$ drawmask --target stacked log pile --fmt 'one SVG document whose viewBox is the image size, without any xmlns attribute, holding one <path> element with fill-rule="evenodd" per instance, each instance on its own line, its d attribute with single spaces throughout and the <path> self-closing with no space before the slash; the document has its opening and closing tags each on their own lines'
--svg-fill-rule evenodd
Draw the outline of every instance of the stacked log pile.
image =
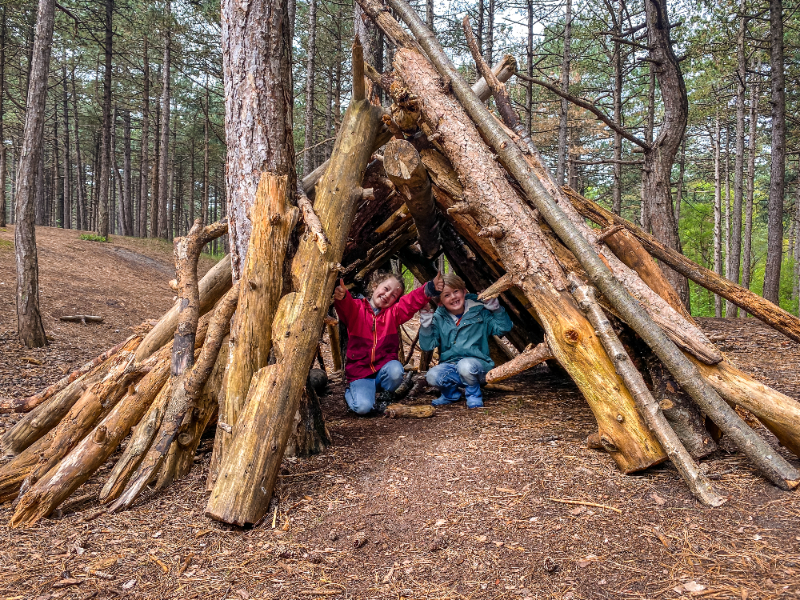
<svg viewBox="0 0 800 600">
<path fill-rule="evenodd" d="M 175 244 L 178 302 L 146 335 L 139 332 L 33 397 L 0 401 L 0 410 L 27 414 L 0 439 L 1 450 L 14 458 L 0 467 L 0 501 L 16 502 L 11 525 L 27 525 L 49 515 L 124 444 L 98 498 L 112 512 L 130 507 L 151 482 L 157 490 L 188 474 L 204 430 L 216 428 L 206 513 L 211 518 L 240 526 L 258 523 L 265 514 L 286 448 L 310 454 L 329 444 L 317 397 L 306 381 L 326 331 L 335 368 L 342 369 L 339 329 L 329 312 L 333 285 L 339 277 L 358 288 L 371 272 L 396 258 L 422 282 L 436 274 L 433 259 L 444 253 L 450 265 L 484 299 L 499 297 L 516 325 L 506 338 L 518 352 L 495 340 L 491 345 L 502 357 L 486 381 L 499 382 L 545 361 L 556 363 L 577 384 L 598 422 L 597 442 L 626 474 L 669 460 L 674 463 L 694 495 L 705 504 L 718 507 L 725 499 L 703 476 L 696 461 L 716 449 L 703 417 L 713 422 L 778 488 L 793 489 L 800 483 L 800 474 L 738 415 L 734 407 L 751 412 L 790 451 L 800 456 L 800 404 L 738 370 L 702 333 L 655 262 L 654 256 L 796 340 L 800 340 L 800 320 L 677 255 L 631 224 L 567 188 L 559 189 L 514 113 L 503 85 L 517 67 L 511 56 L 492 69 L 483 62 L 466 21 L 465 32 L 482 79 L 470 88 L 450 63 L 432 35 L 404 0 L 387 0 L 407 30 L 377 0 L 357 0 L 396 48 L 392 72 L 378 73 L 363 62 L 357 40 L 353 50 L 353 99 L 344 117 L 330 160 L 302 180 L 297 191 L 287 189 L 287 178 L 264 172 L 250 216 L 252 232 L 240 279 L 234 281 L 227 256 L 199 282 L 196 259 L 206 242 L 226 232 L 226 222 L 195 227 Z M 385 111 L 369 101 L 368 85 L 381 86 L 394 103 Z M 432 413 L 396 405 L 389 416 L 428 416 Z M 483 103 L 493 94 L 501 119 L 489 112 Z M 421 354 L 418 369 L 425 371 L 432 357 Z M 301 231 L 295 253 L 289 251 L 296 230 Z"/>
</svg>

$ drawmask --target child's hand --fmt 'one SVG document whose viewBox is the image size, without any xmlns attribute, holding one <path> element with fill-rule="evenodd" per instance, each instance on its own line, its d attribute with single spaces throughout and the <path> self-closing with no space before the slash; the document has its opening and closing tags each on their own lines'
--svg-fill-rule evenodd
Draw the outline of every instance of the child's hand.
<svg viewBox="0 0 800 600">
<path fill-rule="evenodd" d="M 342 278 L 340 278 L 339 283 L 334 290 L 334 300 L 339 301 L 343 300 L 345 298 L 347 291 Z"/>
<path fill-rule="evenodd" d="M 486 309 L 490 311 L 497 311 L 500 307 L 499 299 L 495 297 L 489 300 L 484 301 L 483 303 Z"/>
<path fill-rule="evenodd" d="M 433 280 L 434 287 L 437 292 L 441 292 L 444 287 L 444 282 L 441 271 L 438 271 L 436 276 Z"/>
<path fill-rule="evenodd" d="M 435 312 L 433 310 L 425 308 L 425 309 L 420 310 L 420 327 L 431 327 L 432 323 Z"/>
</svg>

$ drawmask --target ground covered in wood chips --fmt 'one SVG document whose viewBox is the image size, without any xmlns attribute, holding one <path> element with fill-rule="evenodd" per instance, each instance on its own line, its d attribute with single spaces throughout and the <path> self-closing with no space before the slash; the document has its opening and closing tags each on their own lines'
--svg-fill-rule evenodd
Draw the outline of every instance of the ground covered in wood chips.
<svg viewBox="0 0 800 600">
<path fill-rule="evenodd" d="M 9 506 L 0 507 L 0 599 L 111 598 L 287 599 L 292 598 L 486 598 L 784 598 L 800 596 L 800 507 L 797 494 L 779 491 L 755 474 L 742 455 L 727 447 L 702 463 L 728 501 L 721 509 L 705 509 L 692 498 L 670 464 L 633 476 L 620 475 L 607 455 L 585 448 L 584 439 L 595 429 L 592 414 L 572 383 L 547 372 L 546 366 L 508 381 L 516 391 L 487 393 L 485 409 L 467 412 L 462 403 L 440 410 L 431 420 L 356 418 L 344 412 L 341 384 L 333 384 L 323 402 L 333 445 L 320 456 L 286 462 L 266 521 L 248 531 L 230 528 L 205 519 L 205 480 L 212 439 L 205 440 L 191 476 L 159 494 L 145 493 L 130 511 L 116 515 L 103 514 L 94 499 L 110 466 L 77 491 L 54 518 L 25 531 L 8 529 Z M 78 241 L 77 233 L 39 229 L 44 321 L 53 343 L 47 350 L 25 351 L 14 342 L 13 251 L 0 245 L 0 396 L 31 393 L 125 337 L 129 327 L 158 316 L 171 304 L 169 249 L 167 245 L 117 238 L 109 245 Z M 787 394 L 800 399 L 800 347 L 752 320 L 707 319 L 701 324 L 742 368 Z M 55 319 L 66 312 L 96 313 L 106 317 L 103 325 L 62 324 Z M 16 417 L 2 416 L 0 430 L 8 427 Z M 0 241 L 13 239 L 11 229 L 0 233 Z"/>
</svg>

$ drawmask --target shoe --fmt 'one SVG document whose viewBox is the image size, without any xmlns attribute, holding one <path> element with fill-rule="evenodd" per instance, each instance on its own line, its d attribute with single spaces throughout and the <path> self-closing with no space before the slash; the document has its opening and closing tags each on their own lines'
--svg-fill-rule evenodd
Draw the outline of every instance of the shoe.
<svg viewBox="0 0 800 600">
<path fill-rule="evenodd" d="M 430 402 L 433 407 L 448 405 L 459 401 L 460 397 L 454 399 L 448 398 L 443 395 Z"/>
<path fill-rule="evenodd" d="M 383 391 L 377 397 L 375 405 L 373 409 L 375 413 L 382 415 L 385 411 L 388 406 L 395 402 L 396 396 L 395 392 Z"/>
<path fill-rule="evenodd" d="M 466 405 L 468 409 L 480 408 L 484 406 L 483 402 L 481 397 L 468 397 L 466 401 Z"/>
</svg>

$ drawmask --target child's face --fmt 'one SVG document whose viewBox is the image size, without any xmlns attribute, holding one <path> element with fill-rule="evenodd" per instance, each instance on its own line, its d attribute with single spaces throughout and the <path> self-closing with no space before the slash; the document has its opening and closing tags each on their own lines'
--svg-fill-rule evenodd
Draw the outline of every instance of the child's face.
<svg viewBox="0 0 800 600">
<path fill-rule="evenodd" d="M 397 302 L 402 295 L 403 291 L 401 286 L 397 279 L 393 278 L 390 278 L 380 283 L 375 289 L 372 295 L 372 304 L 378 309 L 383 310 L 390 307 Z"/>
<path fill-rule="evenodd" d="M 440 295 L 440 301 L 451 314 L 462 314 L 464 309 L 466 290 L 462 289 L 454 289 L 448 286 L 445 286 Z"/>
</svg>

